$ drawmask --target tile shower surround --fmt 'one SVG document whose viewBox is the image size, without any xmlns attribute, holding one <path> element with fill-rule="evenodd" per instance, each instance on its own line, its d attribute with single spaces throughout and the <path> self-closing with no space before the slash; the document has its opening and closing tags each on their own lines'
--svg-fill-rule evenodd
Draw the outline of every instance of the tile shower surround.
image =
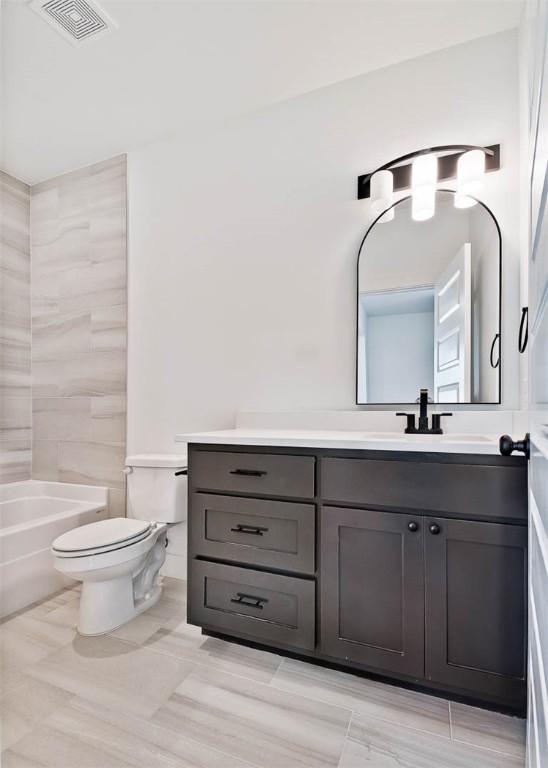
<svg viewBox="0 0 548 768">
<path fill-rule="evenodd" d="M 30 242 L 30 190 L 28 186 L 0 171 L 0 482 L 10 482 L 28 479 L 31 473 L 31 377 Z"/>
<path fill-rule="evenodd" d="M 123 514 L 125 505 L 125 477 L 122 472 L 125 455 L 126 391 L 126 324 L 127 302 L 126 259 L 126 156 L 120 156 L 31 187 L 31 241 L 32 263 L 31 299 L 32 322 L 33 478 L 101 485 L 111 488 L 111 514 Z"/>
<path fill-rule="evenodd" d="M 32 332 L 32 478 L 101 485 L 111 489 L 111 514 L 125 514 L 125 477 L 122 472 L 125 457 L 127 288 L 126 273 L 126 156 L 120 156 L 33 186 L 30 190 L 30 247 L 32 255 L 32 278 L 29 283 Z"/>
</svg>

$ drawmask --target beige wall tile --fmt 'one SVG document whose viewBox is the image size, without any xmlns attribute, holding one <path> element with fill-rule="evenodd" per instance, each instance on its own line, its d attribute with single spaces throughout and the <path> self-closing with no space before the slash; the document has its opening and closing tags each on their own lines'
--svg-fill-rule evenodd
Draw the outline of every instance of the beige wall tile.
<svg viewBox="0 0 548 768">
<path fill-rule="evenodd" d="M 30 260 L 30 255 L 28 251 L 20 251 L 2 240 L 2 233 L 0 228 L 0 306 L 3 310 L 24 316 L 28 314 L 29 310 Z"/>
<path fill-rule="evenodd" d="M 86 267 L 66 270 L 60 274 L 59 283 L 59 298 L 60 308 L 64 310 L 81 309 L 91 309 L 95 307 L 108 306 L 126 303 L 127 295 L 126 266 L 125 261 L 118 259 L 96 263 Z"/>
<path fill-rule="evenodd" d="M 99 397 L 93 397 L 91 400 L 91 430 L 92 440 L 96 441 L 125 443 L 126 437 L 126 397 L 124 393 L 120 395 L 107 395 Z"/>
<path fill-rule="evenodd" d="M 75 397 L 99 396 L 107 394 L 126 394 L 126 356 L 118 351 L 97 351 L 61 360 L 49 361 L 35 361 L 33 367 L 33 397 Z"/>
<path fill-rule="evenodd" d="M 120 517 L 124 517 L 126 514 L 126 492 L 125 487 L 123 490 L 118 488 L 109 488 L 109 518 Z"/>
<path fill-rule="evenodd" d="M 97 350 L 106 349 L 116 349 L 121 351 L 125 351 L 127 344 L 127 306 L 125 304 L 113 306 L 95 308 L 91 310 L 91 342 L 92 348 Z"/>
<path fill-rule="evenodd" d="M 30 441 L 31 437 L 31 430 L 32 418 L 30 392 L 26 396 L 18 397 L 0 397 L 0 440 L 23 440 Z"/>
<path fill-rule="evenodd" d="M 2 353 L 7 364 L 4 382 L 5 392 L 13 397 L 27 391 L 32 383 L 33 474 L 37 478 L 106 485 L 113 489 L 113 507 L 117 514 L 125 514 L 125 477 L 122 472 L 125 456 L 126 382 L 126 156 L 119 156 L 36 185 L 32 189 L 16 187 L 15 199 L 10 202 L 12 214 L 0 269 L 10 284 L 10 306 L 27 319 L 32 313 L 32 339 L 17 337 L 17 328 L 11 325 Z M 0 413 L 0 440 L 15 435 L 29 437 L 29 433 L 11 430 L 29 430 L 28 416 L 23 420 L 23 405 L 17 401 L 19 419 Z M 30 346 L 32 341 L 32 381 L 25 379 L 19 344 Z M 30 213 L 31 231 L 23 229 L 25 204 Z M 32 246 L 32 280 L 28 245 Z M 27 243 L 27 253 L 20 249 Z M 18 310 L 24 302 L 25 311 Z"/>
<path fill-rule="evenodd" d="M 90 351 L 91 345 L 91 312 L 85 311 L 59 312 L 34 317 L 32 332 L 32 360 L 51 360 L 72 356 Z"/>
<path fill-rule="evenodd" d="M 29 438 L 25 440 L 8 440 L 0 442 L 0 483 L 14 482 L 30 478 L 31 458 L 31 442 Z"/>
<path fill-rule="evenodd" d="M 34 439 L 32 445 L 32 477 L 35 479 L 55 481 L 59 480 L 58 463 L 58 442 L 53 440 L 38 440 Z"/>
<path fill-rule="evenodd" d="M 31 424 L 29 417 L 31 398 L 30 269 L 30 192 L 28 186 L 0 171 L 0 408 L 0 483 L 23 480 L 30 478 L 31 462 Z"/>
<path fill-rule="evenodd" d="M 122 490 L 125 488 L 125 476 L 123 472 L 125 457 L 125 444 L 81 442 L 60 442 L 59 447 L 59 479 L 64 482 L 79 483 L 104 486 Z"/>
<path fill-rule="evenodd" d="M 33 398 L 33 435 L 36 440 L 64 440 L 87 441 L 92 438 L 91 421 L 91 398 L 60 398 Z"/>
</svg>

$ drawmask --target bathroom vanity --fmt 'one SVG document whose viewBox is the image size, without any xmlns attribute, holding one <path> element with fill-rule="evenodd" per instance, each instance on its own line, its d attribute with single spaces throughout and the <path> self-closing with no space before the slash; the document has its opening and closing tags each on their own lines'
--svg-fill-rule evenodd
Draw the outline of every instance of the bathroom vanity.
<svg viewBox="0 0 548 768">
<path fill-rule="evenodd" d="M 338 432 L 252 434 L 235 430 L 184 436 L 189 443 L 189 523 L 188 620 L 202 630 L 359 671 L 372 673 L 499 707 L 523 712 L 526 692 L 527 520 L 527 470 L 525 457 L 501 457 L 496 441 L 487 437 L 370 435 Z"/>
</svg>

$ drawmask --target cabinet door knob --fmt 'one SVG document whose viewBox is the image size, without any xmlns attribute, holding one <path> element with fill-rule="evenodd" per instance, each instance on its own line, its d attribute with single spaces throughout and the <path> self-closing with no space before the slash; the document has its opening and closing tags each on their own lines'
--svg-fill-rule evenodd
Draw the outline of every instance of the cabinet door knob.
<svg viewBox="0 0 548 768">
<path fill-rule="evenodd" d="M 414 532 L 418 531 L 419 526 L 418 525 L 416 522 L 412 521 L 408 523 L 408 527 L 407 525 L 409 531 Z"/>
<path fill-rule="evenodd" d="M 441 530 L 440 526 L 434 523 L 429 525 L 429 530 L 432 535 L 438 535 L 441 531 Z"/>
</svg>

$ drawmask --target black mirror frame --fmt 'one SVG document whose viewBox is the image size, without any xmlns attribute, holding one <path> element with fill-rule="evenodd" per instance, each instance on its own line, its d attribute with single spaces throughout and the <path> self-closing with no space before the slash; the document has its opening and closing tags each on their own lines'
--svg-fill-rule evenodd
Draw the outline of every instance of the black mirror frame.
<svg viewBox="0 0 548 768">
<path fill-rule="evenodd" d="M 413 406 L 417 403 L 392 402 L 368 403 L 359 402 L 358 394 L 359 388 L 358 352 L 359 336 L 359 276 L 360 260 L 365 242 L 372 229 L 386 212 L 412 198 L 411 194 L 399 199 L 379 214 L 369 226 L 359 246 L 356 271 L 356 313 L 355 336 L 355 404 L 360 407 L 397 406 Z M 491 209 L 477 197 L 470 196 L 487 211 L 495 225 L 498 236 L 499 246 L 499 307 L 498 330 L 499 349 L 498 366 L 498 400 L 487 402 L 455 402 L 443 403 L 443 405 L 460 406 L 496 406 L 501 404 L 502 400 L 502 281 L 503 277 L 502 258 L 502 235 L 498 221 Z M 436 192 L 446 192 L 456 195 L 455 189 L 438 188 Z"/>
</svg>

